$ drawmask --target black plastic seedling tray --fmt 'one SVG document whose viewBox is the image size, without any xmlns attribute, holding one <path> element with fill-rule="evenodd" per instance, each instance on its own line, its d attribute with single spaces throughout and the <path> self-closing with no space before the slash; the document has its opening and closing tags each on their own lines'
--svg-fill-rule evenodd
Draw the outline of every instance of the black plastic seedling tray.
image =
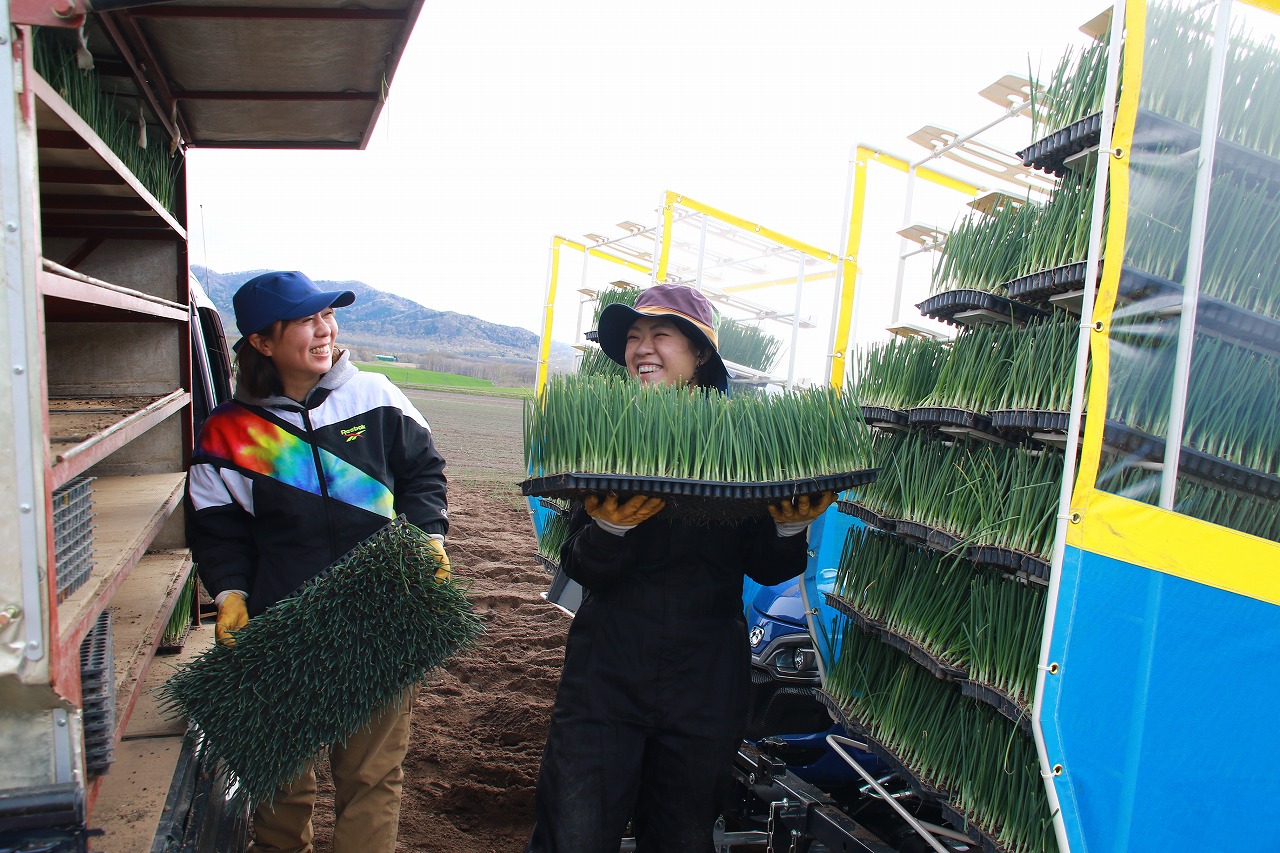
<svg viewBox="0 0 1280 853">
<path fill-rule="evenodd" d="M 862 416 L 867 425 L 889 428 L 904 428 L 908 423 L 907 412 L 887 407 L 863 405 L 861 409 Z"/>
<path fill-rule="evenodd" d="M 556 502 L 555 499 L 543 497 L 539 499 L 539 505 L 550 510 L 556 514 L 562 516 L 568 516 L 568 508 Z"/>
<path fill-rule="evenodd" d="M 850 737 L 866 744 L 870 752 L 875 755 L 888 766 L 919 795 L 944 802 L 948 796 L 947 792 L 922 779 L 898 759 L 893 752 L 880 744 L 867 728 L 846 713 L 836 700 L 823 690 L 819 690 L 814 693 L 822 703 L 828 708 Z"/>
<path fill-rule="evenodd" d="M 1086 274 L 1086 261 L 1079 261 L 1040 271 L 1010 281 L 1005 285 L 1010 298 L 1019 302 L 1039 305 L 1048 303 L 1051 297 L 1082 290 L 1084 286 Z"/>
<path fill-rule="evenodd" d="M 1064 176 L 1070 171 L 1064 164 L 1065 159 L 1099 145 L 1101 130 L 1101 113 L 1096 113 L 1058 130 L 1017 152 L 1025 166 L 1042 170 L 1058 176 Z"/>
<path fill-rule="evenodd" d="M 978 700 L 996 709 L 1000 714 L 1016 724 L 1028 736 L 1032 735 L 1030 710 L 1013 698 L 986 684 L 968 679 L 961 679 L 959 683 L 962 694 Z"/>
<path fill-rule="evenodd" d="M 1048 433 L 1065 435 L 1069 431 L 1070 412 L 1060 411 L 1025 409 L 1006 409 L 1004 410 L 994 410 L 988 413 L 992 427 L 1004 431 L 1027 433 Z"/>
<path fill-rule="evenodd" d="M 930 406 L 911 409 L 907 412 L 910 426 L 951 432 L 960 431 L 972 433 L 977 437 L 991 440 L 1004 441 L 1006 437 L 996 430 L 987 414 L 957 407 Z"/>
<path fill-rule="evenodd" d="M 685 515 L 692 520 L 711 521 L 731 521 L 762 515 L 767 505 L 780 500 L 829 491 L 836 492 L 873 482 L 879 469 L 865 469 L 810 478 L 759 482 L 728 482 L 647 476 L 585 473 L 566 473 L 530 478 L 521 483 L 522 495 L 574 499 L 590 494 L 615 494 L 621 497 L 640 494 L 663 498 L 670 509 Z"/>
<path fill-rule="evenodd" d="M 1042 558 L 1023 552 L 1007 548 L 987 545 L 976 545 L 970 547 L 967 552 L 968 559 L 977 564 L 997 568 L 1032 579 L 1047 583 L 1050 573 L 1050 564 Z"/>
<path fill-rule="evenodd" d="M 869 526 L 887 532 L 894 532 L 897 519 L 879 514 L 856 501 L 840 500 L 837 504 L 839 512 L 859 519 Z"/>
<path fill-rule="evenodd" d="M 1197 300 L 1196 325 L 1197 330 L 1242 343 L 1270 353 L 1280 352 L 1280 320 L 1245 309 L 1211 296 L 1201 294 Z M 1172 307 L 1181 304 L 1183 289 L 1182 285 L 1126 266 L 1122 271 L 1119 286 L 1119 295 L 1129 303 L 1144 301 L 1159 304 L 1153 307 Z"/>
<path fill-rule="evenodd" d="M 1218 487 L 1275 500 L 1280 498 L 1280 477 L 1246 467 L 1234 462 L 1207 454 L 1183 445 L 1179 457 L 1179 474 Z M 1115 421 L 1107 420 L 1104 427 L 1104 446 L 1152 462 L 1163 462 L 1165 440 Z"/>
<path fill-rule="evenodd" d="M 1031 320 L 1047 316 L 1044 311 L 999 295 L 983 291 L 967 289 L 958 289 L 941 293 L 924 300 L 915 306 L 926 316 L 958 326 L 971 326 L 1002 322 L 1009 324 L 1023 324 Z M 969 312 L 982 312 L 983 320 L 961 317 Z"/>
</svg>

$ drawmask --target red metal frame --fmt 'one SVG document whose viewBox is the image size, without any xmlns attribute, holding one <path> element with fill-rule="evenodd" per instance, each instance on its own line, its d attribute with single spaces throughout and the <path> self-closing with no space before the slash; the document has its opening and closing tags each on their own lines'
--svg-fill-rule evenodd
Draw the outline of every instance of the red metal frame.
<svg viewBox="0 0 1280 853">
<path fill-rule="evenodd" d="M 79 0 L 8 0 L 11 23 L 22 25 L 57 26 L 66 27 L 79 27 L 83 25 L 87 11 L 83 2 Z"/>
</svg>

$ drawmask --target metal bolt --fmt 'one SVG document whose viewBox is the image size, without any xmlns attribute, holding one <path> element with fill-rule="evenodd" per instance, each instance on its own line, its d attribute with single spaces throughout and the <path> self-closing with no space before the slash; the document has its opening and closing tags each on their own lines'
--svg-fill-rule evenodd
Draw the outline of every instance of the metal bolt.
<svg viewBox="0 0 1280 853">
<path fill-rule="evenodd" d="M 816 556 L 816 551 L 812 549 L 810 549 L 806 551 L 807 555 L 807 556 L 811 558 Z"/>
<path fill-rule="evenodd" d="M 13 372 L 17 375 L 23 375 L 25 371 L 24 366 L 18 365 L 13 368 Z"/>
<path fill-rule="evenodd" d="M 29 652 L 33 653 L 37 653 L 41 650 L 41 645 L 39 641 L 34 640 L 29 642 L 28 642 L 26 647 Z"/>
<path fill-rule="evenodd" d="M 33 508 L 31 504 L 27 504 L 23 503 L 25 504 L 20 504 L 20 512 L 24 514 L 28 514 L 32 512 Z"/>
<path fill-rule="evenodd" d="M 56 725 L 60 727 L 65 727 L 67 724 L 67 720 L 65 716 L 61 716 L 57 718 Z"/>
<path fill-rule="evenodd" d="M 6 222 L 5 227 L 6 231 L 12 233 L 17 231 L 18 227 L 16 223 L 12 222 Z"/>
</svg>

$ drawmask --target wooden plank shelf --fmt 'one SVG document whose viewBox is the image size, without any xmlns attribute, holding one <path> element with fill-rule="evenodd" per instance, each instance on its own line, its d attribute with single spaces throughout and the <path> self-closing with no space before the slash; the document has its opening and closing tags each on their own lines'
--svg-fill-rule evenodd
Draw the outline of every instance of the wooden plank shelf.
<svg viewBox="0 0 1280 853">
<path fill-rule="evenodd" d="M 170 675 L 173 667 L 188 663 L 206 651 L 214 642 L 213 617 L 209 617 L 202 625 L 194 630 L 182 652 L 150 667 L 139 691 L 137 703 L 115 751 L 116 759 L 109 774 L 101 778 L 89 823 L 104 833 L 95 842 L 95 849 L 105 853 L 132 853 L 149 850 L 166 812 L 166 802 L 175 773 L 179 771 L 187 728 L 187 721 L 171 719 L 159 710 L 155 691 Z"/>
<path fill-rule="evenodd" d="M 101 612 L 107 608 L 142 560 L 151 543 L 182 500 L 186 476 L 184 472 L 133 476 L 99 477 L 94 481 L 94 568 L 85 584 L 58 606 L 56 623 L 58 654 L 54 657 L 59 669 L 55 680 L 65 692 L 75 685 L 78 693 L 79 645 Z"/>
<path fill-rule="evenodd" d="M 87 276 L 45 260 L 37 276 L 40 291 L 45 298 L 45 318 L 49 321 L 78 322 L 112 320 L 154 320 L 186 322 L 189 318 L 189 309 L 181 304 Z"/>
<path fill-rule="evenodd" d="M 119 742 L 139 701 L 140 693 L 169 619 L 193 566 L 190 551 L 183 549 L 149 552 L 140 559 L 111 602 L 116 692 L 116 727 L 115 742 Z"/>
<path fill-rule="evenodd" d="M 51 488 L 59 487 L 189 404 L 191 394 L 179 389 L 163 396 L 151 398 L 82 398 L 50 400 L 49 423 L 50 457 L 54 461 L 50 471 Z M 114 412 L 92 411 L 112 408 Z M 149 402 L 130 409 L 144 400 Z"/>
<path fill-rule="evenodd" d="M 153 237 L 185 243 L 187 231 L 138 179 L 101 138 L 43 78 L 33 72 L 31 82 L 37 103 L 36 120 L 40 132 L 46 141 L 63 140 L 69 132 L 85 142 L 84 148 L 52 143 L 40 151 L 41 198 L 72 195 L 84 202 L 85 198 L 100 197 L 112 199 L 135 197 L 145 202 L 146 209 L 142 211 L 114 210 L 119 220 L 112 225 L 120 228 L 119 236 L 131 239 L 149 231 Z M 102 236 L 102 226 L 87 223 L 83 226 L 94 231 L 93 236 Z M 85 215 L 93 216 L 98 212 L 80 207 Z M 68 227 L 73 231 L 79 226 L 59 223 L 58 228 Z M 49 211 L 59 207 L 56 201 Z"/>
</svg>

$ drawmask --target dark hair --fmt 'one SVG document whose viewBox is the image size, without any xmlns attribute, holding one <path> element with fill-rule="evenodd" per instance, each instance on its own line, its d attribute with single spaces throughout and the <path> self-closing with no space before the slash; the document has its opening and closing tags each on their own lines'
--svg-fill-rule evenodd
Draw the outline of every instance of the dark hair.
<svg viewBox="0 0 1280 853">
<path fill-rule="evenodd" d="M 272 359 L 258 351 L 246 337 L 240 346 L 233 365 L 237 387 L 253 398 L 262 399 L 273 396 L 282 396 L 285 392 L 282 382 Z M 283 325 L 290 321 L 280 320 L 254 334 L 264 338 L 273 339 L 279 334 Z M 332 351 L 332 362 L 336 363 L 345 351 L 335 347 Z"/>
<path fill-rule="evenodd" d="M 258 399 L 282 395 L 284 391 L 282 382 L 272 360 L 258 351 L 246 336 L 237 353 L 234 365 L 237 386 L 249 396 Z M 283 321 L 278 321 L 255 334 L 265 338 L 273 338 L 278 332 Z"/>
<path fill-rule="evenodd" d="M 710 367 L 708 355 L 717 352 L 715 348 L 702 332 L 691 323 L 683 318 L 674 316 L 668 316 L 675 326 L 686 338 L 697 355 L 697 363 L 693 374 L 688 383 L 705 390 L 710 389 L 715 390 L 716 386 L 713 378 L 705 375 Z"/>
</svg>

